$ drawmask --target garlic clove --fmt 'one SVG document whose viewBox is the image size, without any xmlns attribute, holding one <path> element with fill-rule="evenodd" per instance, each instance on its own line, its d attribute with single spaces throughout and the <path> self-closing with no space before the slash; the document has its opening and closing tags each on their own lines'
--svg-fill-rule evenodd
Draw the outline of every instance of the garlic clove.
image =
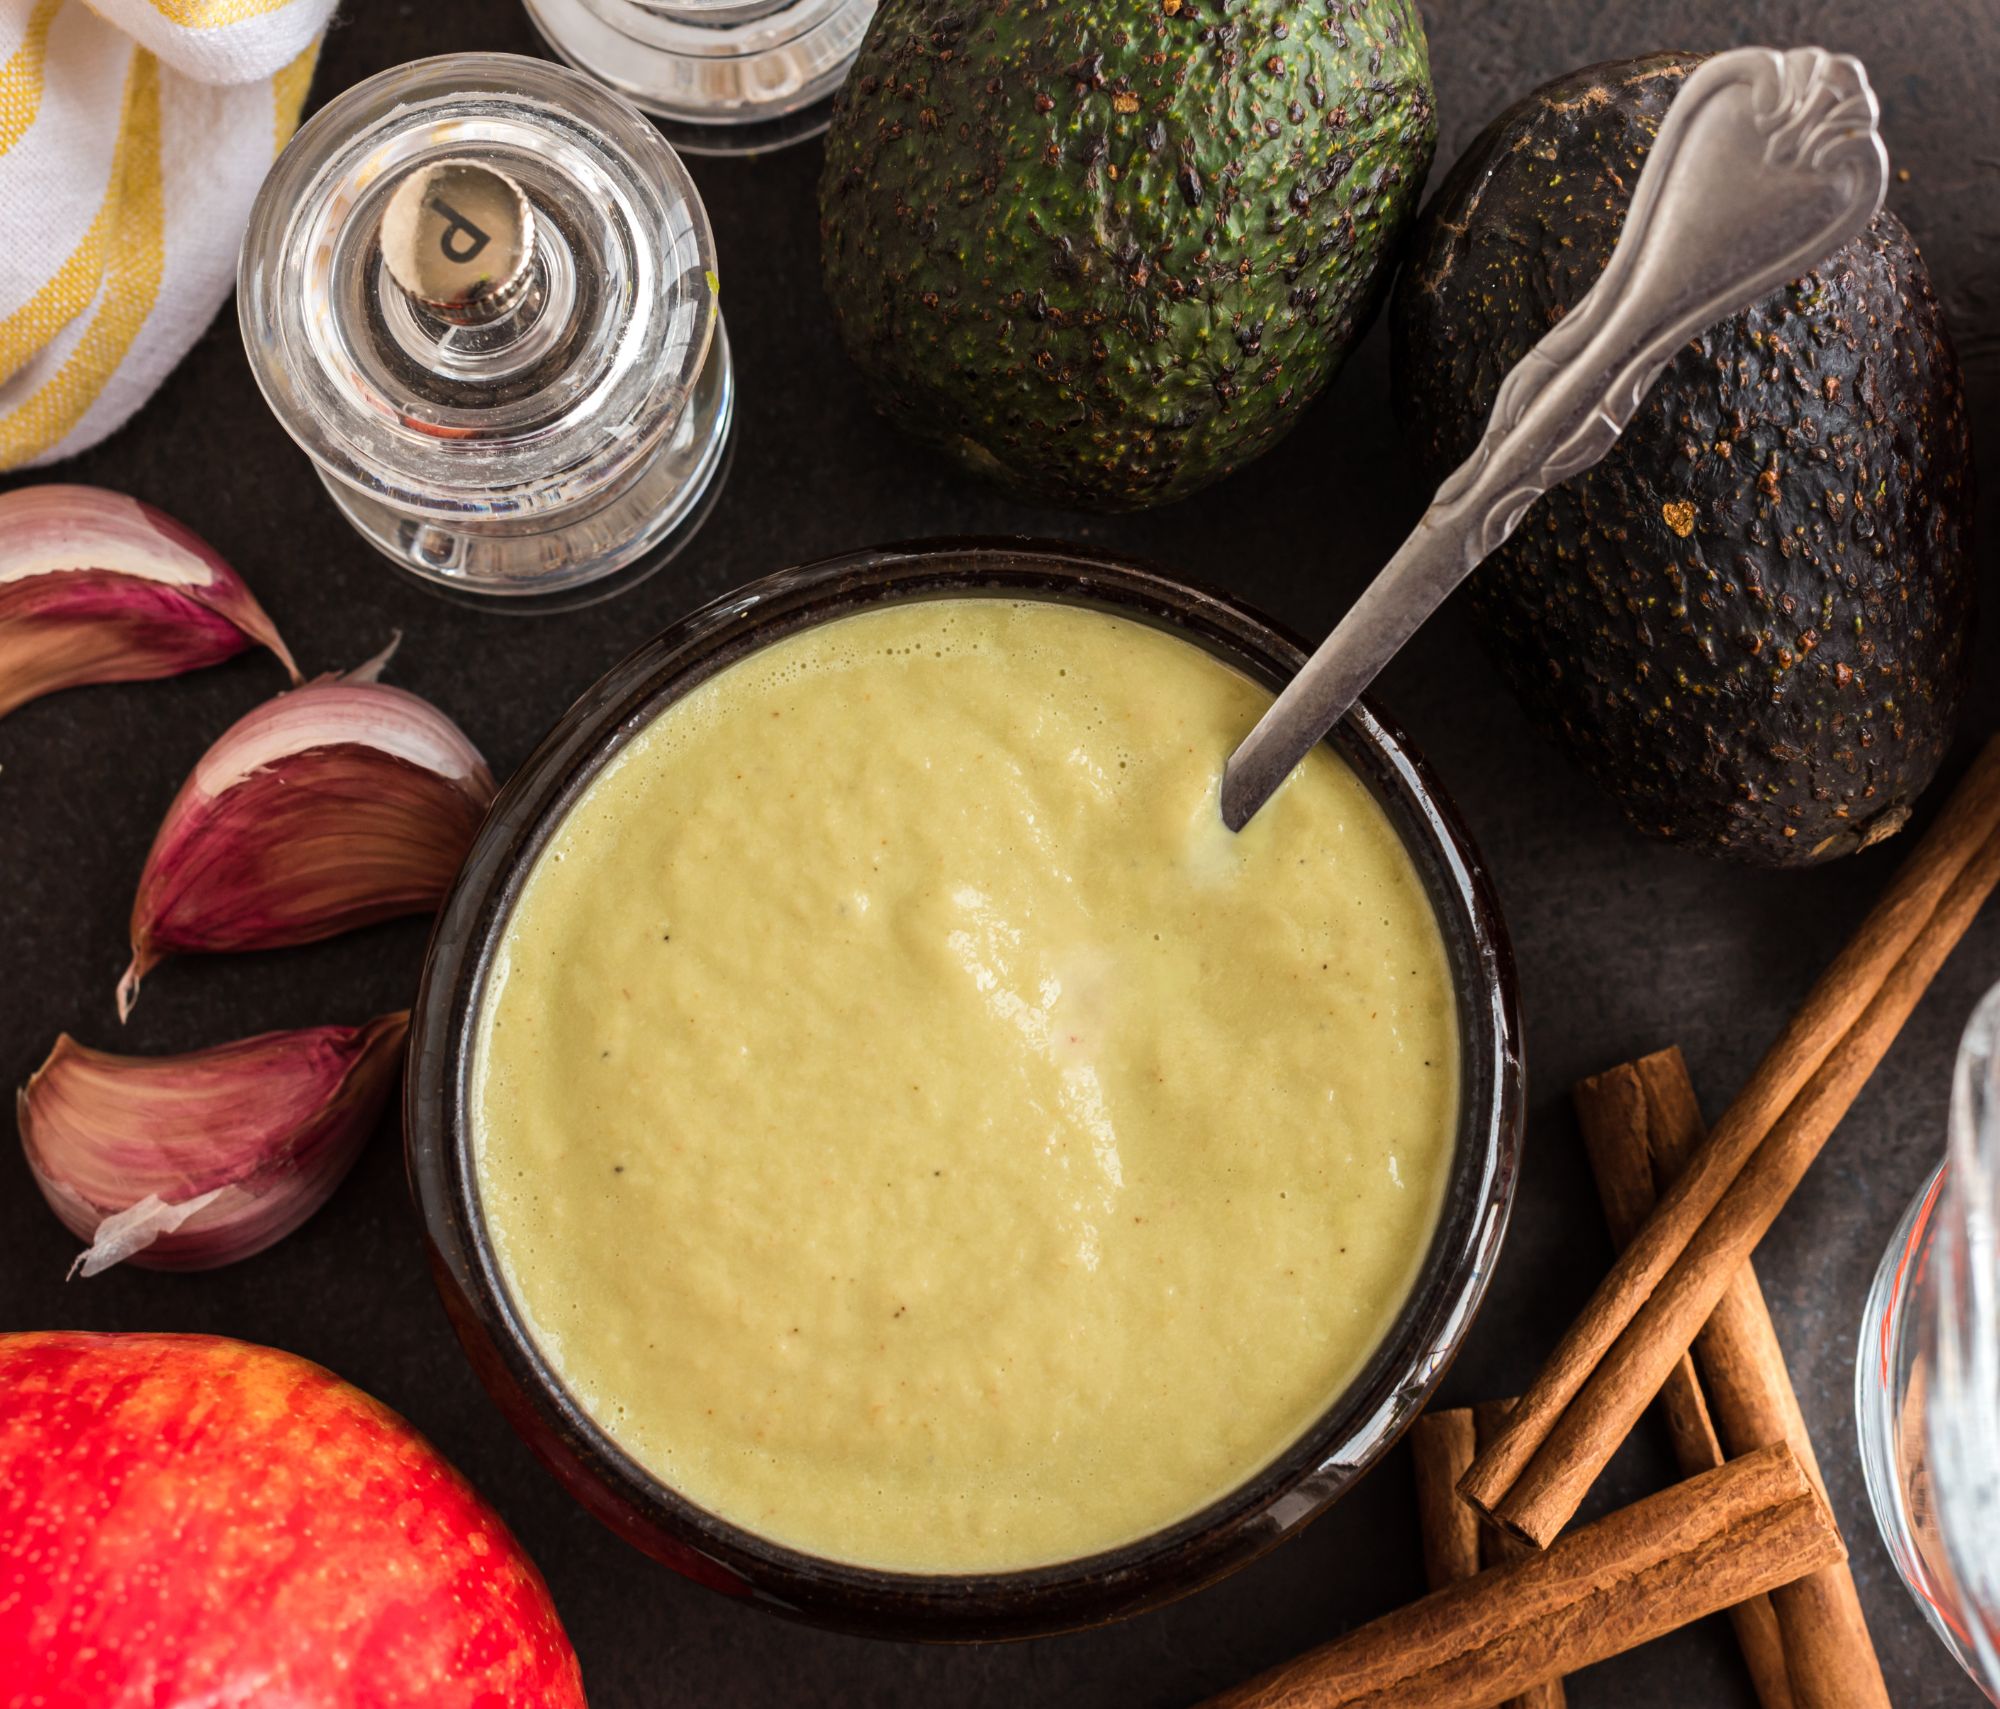
<svg viewBox="0 0 2000 1709">
<path fill-rule="evenodd" d="M 300 675 L 273 624 L 235 572 L 206 542 L 164 513 L 121 494 L 83 485 L 39 484 L 0 494 L 0 717 L 37 696 L 84 683 L 153 679 L 212 665 L 258 644 L 271 649 L 296 684 Z"/>
<path fill-rule="evenodd" d="M 314 941 L 382 919 L 434 909 L 448 890 L 495 790 L 479 752 L 448 717 L 418 696 L 374 681 L 387 652 L 355 672 L 316 680 L 259 706 L 224 733 L 200 760 L 170 807 L 146 861 L 131 914 L 132 961 L 117 990 L 120 1017 L 128 1015 L 142 976 L 170 953 L 255 950 Z"/>
<path fill-rule="evenodd" d="M 302 1223 L 328 1198 L 373 1132 L 395 1082 L 410 1019 L 405 1011 L 357 1027 L 331 1026 L 274 1032 L 178 1056 L 151 1058 L 115 1055 L 83 1047 L 64 1034 L 17 1099 L 19 1131 L 30 1168 L 50 1207 L 71 1231 L 91 1243 L 70 1271 L 90 1277 L 123 1260 L 158 1269 L 210 1269 L 262 1251 Z"/>
</svg>

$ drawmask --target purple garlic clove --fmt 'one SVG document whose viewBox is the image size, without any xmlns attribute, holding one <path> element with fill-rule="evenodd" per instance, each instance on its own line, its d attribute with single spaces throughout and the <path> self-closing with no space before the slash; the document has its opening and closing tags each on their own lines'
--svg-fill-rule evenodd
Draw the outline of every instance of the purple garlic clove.
<svg viewBox="0 0 2000 1709">
<path fill-rule="evenodd" d="M 406 1011 L 357 1027 L 327 1026 L 266 1034 L 182 1055 L 156 1058 L 121 1056 L 88 1049 L 64 1035 L 18 1097 L 18 1126 L 30 1168 L 49 1205 L 69 1229 L 91 1243 L 70 1271 L 91 1276 L 121 1261 L 164 1270 L 218 1267 L 263 1250 L 300 1225 L 329 1197 L 374 1130 L 396 1080 L 409 1019 Z"/>
<path fill-rule="evenodd" d="M 321 678 L 263 704 L 230 728 L 203 756 L 171 805 L 146 861 L 131 915 L 132 962 L 117 991 L 121 1018 L 128 1014 L 144 974 L 171 953 L 257 950 L 314 941 L 383 919 L 434 909 L 448 891 L 494 792 L 493 779 L 478 751 L 447 716 L 414 694 L 372 680 L 387 655 L 346 676 Z"/>
<path fill-rule="evenodd" d="M 194 533 L 156 509 L 117 493 L 82 485 L 40 484 L 0 494 L 0 716 L 43 694 L 79 684 L 160 678 L 219 663 L 257 644 L 270 648 L 296 683 L 300 675 L 271 621 L 230 566 Z"/>
</svg>

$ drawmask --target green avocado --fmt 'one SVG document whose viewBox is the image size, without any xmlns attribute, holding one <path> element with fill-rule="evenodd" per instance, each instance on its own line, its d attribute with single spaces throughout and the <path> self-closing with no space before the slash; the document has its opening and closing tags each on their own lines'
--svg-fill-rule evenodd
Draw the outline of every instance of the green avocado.
<svg viewBox="0 0 2000 1709">
<path fill-rule="evenodd" d="M 1258 0 L 884 0 L 834 108 L 821 187 L 823 278 L 845 342 L 883 413 L 906 430 L 1026 497 L 1094 509 L 1132 509 L 1183 497 L 1242 466 L 1275 444 L 1329 380 L 1376 312 L 1434 152 L 1436 128 L 1425 35 L 1413 0 L 1332 0 L 1313 6 Z"/>
<path fill-rule="evenodd" d="M 1644 832 L 1748 863 L 1795 866 L 1851 853 L 1898 829 L 1943 758 L 1967 680 L 1974 598 L 1971 453 L 1958 365 L 1924 265 L 1906 228 L 1888 213 L 1818 267 L 1682 348 L 1604 461 L 1536 502 L 1511 540 L 1468 583 L 1468 603 L 1503 671 L 1535 720 L 1571 751 Z M 1428 479 L 1439 481 L 1474 448 L 1504 373 L 1579 299 L 1603 270 L 1659 124 L 1698 55 L 1665 54 L 1580 70 L 1545 85 L 1503 113 L 1469 148 L 1423 214 L 1391 312 L 1397 407 Z"/>
</svg>

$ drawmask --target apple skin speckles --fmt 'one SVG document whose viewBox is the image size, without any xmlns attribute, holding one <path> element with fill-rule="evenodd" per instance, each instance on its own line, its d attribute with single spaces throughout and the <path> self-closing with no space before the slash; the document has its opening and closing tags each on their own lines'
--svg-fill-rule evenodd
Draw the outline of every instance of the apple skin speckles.
<svg viewBox="0 0 2000 1709">
<path fill-rule="evenodd" d="M 0 1697 L 19 1703 L 184 1705 L 262 1702 L 340 1709 L 422 1704 L 427 1709 L 586 1709 L 578 1663 L 539 1574 L 499 1518 L 445 1460 L 397 1414 L 318 1366 L 277 1350 L 201 1335 L 35 1333 L 0 1336 Z"/>
</svg>

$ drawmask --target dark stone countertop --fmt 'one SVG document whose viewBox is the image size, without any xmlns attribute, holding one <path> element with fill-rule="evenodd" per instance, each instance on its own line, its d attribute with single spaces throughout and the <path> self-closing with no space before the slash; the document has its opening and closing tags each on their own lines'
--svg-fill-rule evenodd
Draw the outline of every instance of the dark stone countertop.
<svg viewBox="0 0 2000 1709">
<path fill-rule="evenodd" d="M 812 144 L 761 161 L 692 163 L 716 225 L 742 393 L 741 441 L 728 491 L 693 549 L 642 589 L 596 610 L 512 621 L 454 609 L 397 579 L 350 533 L 255 393 L 228 310 L 134 424 L 60 474 L 133 492 L 186 519 L 243 570 L 309 671 L 352 665 L 403 630 L 392 678 L 448 708 L 505 774 L 578 691 L 639 640 L 698 602 L 765 571 L 867 543 L 943 533 L 1034 533 L 1121 548 L 1231 589 L 1316 635 L 1342 611 L 1421 507 L 1389 423 L 1386 340 L 1380 327 L 1292 438 L 1252 470 L 1180 507 L 1114 522 L 1022 508 L 908 448 L 859 399 L 816 288 L 812 191 L 820 151 Z M 628 1551 L 563 1495 L 491 1408 L 460 1354 L 426 1275 L 394 1132 L 385 1130 L 326 1209 L 282 1246 L 232 1271 L 182 1277 L 128 1269 L 65 1286 L 73 1243 L 42 1205 L 15 1150 L 0 1147 L 0 1325 L 211 1331 L 277 1344 L 321 1361 L 409 1415 L 494 1501 L 548 1575 L 597 1705 L 1183 1705 L 1420 1590 L 1407 1456 L 1399 1452 L 1311 1531 L 1245 1572 L 1172 1608 L 1096 1633 L 1006 1647 L 905 1648 L 822 1634 L 716 1598 Z M 1895 847 L 1802 876 L 1737 871 L 1642 843 L 1524 722 L 1450 612 L 1399 658 L 1381 688 L 1453 790 L 1497 877 L 1521 963 L 1534 1087 L 1527 1172 L 1496 1284 L 1445 1392 L 1464 1401 L 1517 1390 L 1603 1270 L 1609 1254 L 1566 1097 L 1575 1077 L 1678 1039 L 1715 1114 L 1886 878 Z M 111 1005 L 135 874 L 166 802 L 210 738 L 280 684 L 266 660 L 247 658 L 167 684 L 83 689 L 31 705 L 0 724 L 0 851 L 7 948 L 0 960 L 0 1083 L 23 1082 L 59 1031 L 142 1052 L 192 1047 L 271 1027 L 360 1018 L 408 1002 L 424 927 L 404 922 L 301 951 L 168 965 L 122 1034 Z M 2000 484 L 2000 15 L 1939 0 L 1652 0 L 1426 0 L 1448 162 L 1498 107 L 1561 69 L 1649 49 L 1815 41 L 1864 54 L 1884 101 L 1898 207 L 1927 253 L 1965 358 L 1988 495 Z M 1852 1433 L 1850 1389 L 1860 1303 L 1895 1219 L 1940 1152 L 1947 1077 L 1959 1027 L 2000 968 L 2000 909 L 1976 925 L 1758 1258 L 1899 1705 L 1976 1703 L 1895 1578 L 1866 1509 Z M 405 58 L 473 47 L 537 51 L 523 12 L 502 0 L 349 0 L 319 68 L 316 99 Z M 1570 1701 L 1635 1709 L 1751 1702 L 1726 1626 L 1714 1619 L 1579 1677 Z M 1618 1460 L 1598 1499 L 1625 1501 L 1666 1479 L 1668 1458 L 1650 1421 Z M 1955 769 L 2000 714 L 1991 629 Z"/>
</svg>

